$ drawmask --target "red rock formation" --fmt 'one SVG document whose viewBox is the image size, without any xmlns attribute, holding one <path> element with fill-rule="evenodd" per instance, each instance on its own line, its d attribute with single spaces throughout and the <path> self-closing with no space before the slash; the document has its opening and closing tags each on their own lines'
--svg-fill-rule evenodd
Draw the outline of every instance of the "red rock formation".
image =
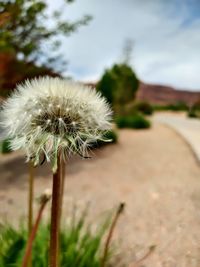
<svg viewBox="0 0 200 267">
<path fill-rule="evenodd" d="M 163 105 L 180 103 L 181 102 L 191 105 L 195 103 L 200 101 L 200 92 L 195 92 L 183 90 L 175 90 L 174 88 L 166 86 L 159 85 L 147 84 L 141 82 L 137 94 L 136 98 L 139 100 L 143 101 L 147 101 L 153 104 L 159 104 Z"/>
</svg>

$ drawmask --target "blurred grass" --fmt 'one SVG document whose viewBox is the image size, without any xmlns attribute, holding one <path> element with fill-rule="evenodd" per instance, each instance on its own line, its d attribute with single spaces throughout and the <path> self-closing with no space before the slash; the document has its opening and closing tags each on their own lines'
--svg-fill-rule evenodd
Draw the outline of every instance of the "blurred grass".
<svg viewBox="0 0 200 267">
<path fill-rule="evenodd" d="M 61 267 L 99 267 L 101 263 L 102 251 L 102 242 L 105 234 L 109 227 L 111 218 L 110 215 L 101 223 L 96 227 L 96 232 L 93 231 L 91 225 L 87 224 L 87 211 L 85 210 L 78 219 L 74 215 L 68 225 L 63 228 L 60 235 L 61 253 L 60 262 L 61 260 Z M 0 225 L 0 267 L 20 267 L 21 265 L 28 234 L 26 229 L 22 226 L 16 229 L 6 224 L 4 225 Z M 33 260 L 33 266 L 38 267 L 48 267 L 49 236 L 50 226 L 47 224 L 42 224 L 39 228 L 36 238 L 34 242 L 32 258 Z M 111 250 L 109 250 L 109 259 L 111 255 Z"/>
</svg>

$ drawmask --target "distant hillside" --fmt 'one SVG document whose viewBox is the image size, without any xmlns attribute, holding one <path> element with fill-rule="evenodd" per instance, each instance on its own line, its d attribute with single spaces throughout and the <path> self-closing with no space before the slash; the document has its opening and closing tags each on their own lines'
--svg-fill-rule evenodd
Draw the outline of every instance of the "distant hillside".
<svg viewBox="0 0 200 267">
<path fill-rule="evenodd" d="M 137 98 L 138 100 L 147 101 L 153 104 L 159 104 L 163 105 L 170 104 L 174 104 L 178 102 L 183 102 L 189 105 L 191 105 L 199 101 L 200 101 L 200 92 L 193 92 L 181 90 L 175 90 L 175 89 L 171 87 L 158 85 L 146 84 L 141 82 L 140 85 L 139 89 L 137 93 Z"/>
</svg>

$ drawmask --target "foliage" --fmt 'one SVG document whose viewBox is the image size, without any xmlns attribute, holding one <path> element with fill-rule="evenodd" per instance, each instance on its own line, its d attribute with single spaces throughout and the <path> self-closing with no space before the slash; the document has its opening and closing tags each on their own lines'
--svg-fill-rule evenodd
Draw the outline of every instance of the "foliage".
<svg viewBox="0 0 200 267">
<path fill-rule="evenodd" d="M 118 136 L 116 130 L 112 129 L 114 130 L 107 131 L 104 136 L 106 138 L 109 140 L 111 140 L 111 143 L 116 143 L 118 139 Z"/>
<path fill-rule="evenodd" d="M 150 128 L 151 125 L 149 121 L 146 119 L 140 114 L 136 114 L 132 116 L 121 116 L 116 118 L 116 123 L 119 129 L 120 128 L 126 128 L 143 129 Z"/>
<path fill-rule="evenodd" d="M 192 105 L 188 111 L 188 117 L 193 118 L 200 118 L 200 102 L 198 101 Z"/>
<path fill-rule="evenodd" d="M 134 116 L 138 114 L 148 115 L 152 115 L 154 110 L 152 105 L 147 102 L 143 102 L 135 101 L 137 102 L 133 102 L 129 104 L 124 107 L 123 112 L 123 113 L 119 115 L 123 116 Z"/>
<path fill-rule="evenodd" d="M 188 107 L 185 103 L 181 102 L 178 102 L 174 104 L 164 105 L 154 105 L 153 108 L 155 111 L 188 111 Z"/>
<path fill-rule="evenodd" d="M 3 154 L 8 153 L 12 151 L 10 148 L 10 143 L 9 139 L 7 139 L 3 141 L 0 143 L 0 152 Z"/>
<path fill-rule="evenodd" d="M 198 116 L 196 112 L 194 111 L 196 110 L 191 109 L 187 112 L 189 113 L 187 114 L 189 118 L 198 118 Z"/>
<path fill-rule="evenodd" d="M 63 1 L 62 6 L 57 8 L 49 15 L 47 11 L 48 6 L 45 0 L 13 0 L 15 1 L 5 0 L 0 2 L 0 20 L 1 24 L 0 37 L 0 51 L 12 51 L 16 56 L 20 56 L 25 61 L 35 61 L 43 56 L 44 56 L 44 49 L 41 48 L 44 41 L 48 41 L 53 38 L 52 43 L 52 51 L 58 48 L 60 44 L 57 37 L 60 34 L 68 35 L 72 32 L 76 31 L 79 26 L 87 24 L 91 17 L 87 15 L 75 22 L 67 22 L 62 16 L 65 11 L 65 6 L 67 6 L 67 2 L 73 2 L 71 1 Z M 56 58 L 49 58 L 49 61 L 54 61 Z"/>
<path fill-rule="evenodd" d="M 64 229 L 62 229 L 61 236 L 61 267 L 99 267 L 101 262 L 101 246 L 103 237 L 109 225 L 109 219 L 106 219 L 97 229 L 94 234 L 92 231 L 91 226 L 86 223 L 86 212 L 84 212 L 78 220 L 75 215 L 70 224 Z M 1 225 L 0 228 L 0 267 L 10 266 L 15 267 L 20 267 L 27 238 L 27 232 L 22 226 L 17 230 L 11 226 Z M 33 266 L 42 267 L 48 267 L 48 255 L 49 233 L 49 225 L 41 225 L 38 231 L 33 248 Z"/>
<path fill-rule="evenodd" d="M 66 21 L 63 14 L 66 14 L 66 9 L 74 0 L 62 0 L 55 9 L 50 12 L 48 8 L 48 3 L 44 0 L 5 0 L 0 2 L 0 67 L 1 71 L 0 76 L 0 89 L 4 89 L 3 95 L 8 95 L 6 90 L 14 88 L 16 83 L 18 83 L 27 78 L 44 75 L 56 76 L 64 70 L 66 70 L 66 63 L 63 59 L 63 55 L 59 51 L 61 36 L 66 37 L 77 30 L 82 25 L 87 25 L 92 16 L 86 15 L 76 21 Z"/>
<path fill-rule="evenodd" d="M 97 90 L 101 92 L 107 99 L 109 103 L 113 106 L 114 111 L 118 114 L 122 114 L 123 112 L 123 107 L 133 101 L 137 90 L 139 85 L 139 82 L 135 74 L 129 65 L 125 64 L 115 64 L 111 69 L 107 69 L 103 75 L 101 79 L 97 85 Z"/>
<path fill-rule="evenodd" d="M 110 144 L 117 143 L 118 139 L 117 131 L 114 129 L 111 130 L 106 132 L 105 131 L 104 137 L 103 135 L 103 140 L 99 140 L 93 145 L 93 148 L 101 147 L 105 145 Z M 104 140 L 108 140 L 107 142 L 103 141 Z"/>
<path fill-rule="evenodd" d="M 140 112 L 145 115 L 152 115 L 153 113 L 153 109 L 152 105 L 147 102 L 137 102 L 134 106 L 135 110 Z"/>
<path fill-rule="evenodd" d="M 122 62 L 126 64 L 129 64 L 131 60 L 132 55 L 133 47 L 134 44 L 132 39 L 128 38 L 129 39 L 125 39 L 123 48 L 122 52 L 122 56 L 123 60 Z"/>
</svg>

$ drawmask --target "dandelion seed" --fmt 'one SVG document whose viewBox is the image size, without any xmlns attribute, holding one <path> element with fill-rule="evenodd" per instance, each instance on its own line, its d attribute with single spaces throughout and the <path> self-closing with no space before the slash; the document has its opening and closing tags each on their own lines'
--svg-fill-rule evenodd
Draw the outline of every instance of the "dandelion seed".
<svg viewBox="0 0 200 267">
<path fill-rule="evenodd" d="M 64 159 L 70 154 L 75 153 L 83 156 L 87 156 L 87 150 L 93 142 L 102 138 L 104 131 L 111 129 L 111 111 L 105 100 L 95 90 L 77 83 L 57 78 L 43 77 L 45 78 L 34 79 L 17 86 L 17 88 L 13 94 L 4 104 L 1 114 L 1 122 L 6 136 L 12 139 L 11 144 L 13 150 L 20 149 L 25 149 L 27 156 L 27 160 L 33 160 L 35 165 L 39 164 L 41 156 L 44 155 L 47 161 L 51 162 L 53 170 L 57 169 L 56 158 L 59 151 Z M 24 119 L 19 119 L 22 115 Z"/>
</svg>

